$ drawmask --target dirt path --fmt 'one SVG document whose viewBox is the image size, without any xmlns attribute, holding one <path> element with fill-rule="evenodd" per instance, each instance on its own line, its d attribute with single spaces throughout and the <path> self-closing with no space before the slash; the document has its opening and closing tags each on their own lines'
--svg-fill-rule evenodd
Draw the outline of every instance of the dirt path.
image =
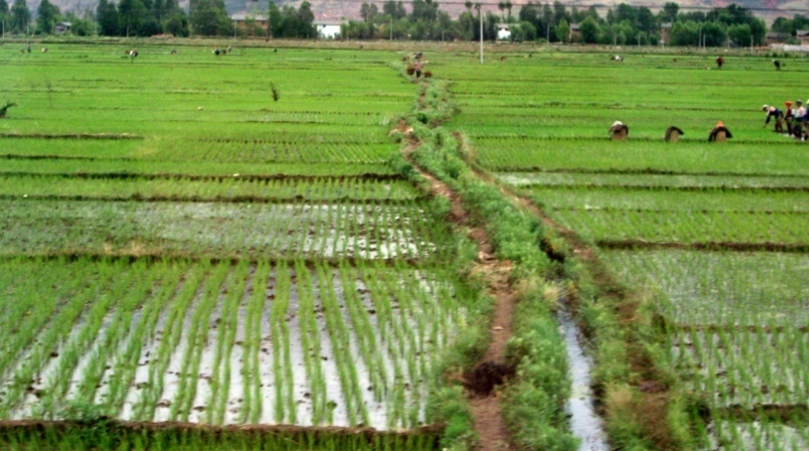
<svg viewBox="0 0 809 451">
<path fill-rule="evenodd" d="M 553 228 L 569 247 L 571 255 L 581 261 L 597 286 L 603 299 L 611 303 L 620 323 L 624 325 L 627 334 L 625 340 L 630 367 L 637 377 L 633 383 L 638 391 L 638 399 L 634 408 L 637 415 L 643 415 L 638 424 L 645 429 L 656 449 L 676 449 L 675 441 L 667 427 L 667 409 L 668 395 L 665 383 L 658 380 L 659 372 L 641 337 L 636 336 L 629 325 L 638 320 L 637 311 L 639 304 L 624 287 L 614 279 L 610 271 L 597 256 L 593 247 L 579 238 L 574 231 L 564 227 L 545 214 L 545 212 L 530 199 L 517 192 L 500 185 L 500 192 L 536 217 L 547 227 Z M 475 170 L 473 165 L 473 170 L 479 179 L 492 184 L 498 185 L 490 174 Z M 569 302 L 574 311 L 578 308 L 578 299 L 570 298 Z M 553 251 L 545 250 L 553 258 Z M 564 256 L 560 254 L 556 256 L 563 260 Z M 587 336 L 587 329 L 581 331 Z"/>
<path fill-rule="evenodd" d="M 502 383 L 514 371 L 507 368 L 505 362 L 506 345 L 512 334 L 511 321 L 516 302 L 516 298 L 509 281 L 512 263 L 494 258 L 491 241 L 487 233 L 483 228 L 471 225 L 467 213 L 462 206 L 459 197 L 445 184 L 417 166 L 409 156 L 416 143 L 412 143 L 403 152 L 406 158 L 423 177 L 430 181 L 432 195 L 446 197 L 451 203 L 450 217 L 454 223 L 468 229 L 468 237 L 477 243 L 478 258 L 472 270 L 473 273 L 482 274 L 487 284 L 487 294 L 495 299 L 492 324 L 490 331 L 491 341 L 486 352 L 478 361 L 474 369 L 463 376 L 474 418 L 475 429 L 479 435 L 478 448 L 482 450 L 504 450 L 515 449 L 511 444 L 509 431 L 503 418 L 495 385 Z"/>
</svg>

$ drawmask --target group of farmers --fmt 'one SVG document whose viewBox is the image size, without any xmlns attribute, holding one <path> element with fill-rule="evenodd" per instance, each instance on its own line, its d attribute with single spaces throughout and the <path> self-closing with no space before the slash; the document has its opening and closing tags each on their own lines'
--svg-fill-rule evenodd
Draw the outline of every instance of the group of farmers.
<svg viewBox="0 0 809 451">
<path fill-rule="evenodd" d="M 796 100 L 793 107 L 793 102 L 789 101 L 785 101 L 783 110 L 775 106 L 767 105 L 762 105 L 762 110 L 766 112 L 765 127 L 774 119 L 775 132 L 786 133 L 790 136 L 800 139 L 807 139 L 807 121 L 809 121 L 809 113 L 801 100 Z"/>
</svg>

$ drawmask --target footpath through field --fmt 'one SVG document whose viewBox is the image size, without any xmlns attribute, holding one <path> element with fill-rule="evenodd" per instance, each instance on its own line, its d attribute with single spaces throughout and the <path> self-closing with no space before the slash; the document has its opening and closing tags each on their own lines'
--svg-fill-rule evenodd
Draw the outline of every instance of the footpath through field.
<svg viewBox="0 0 809 451">
<path fill-rule="evenodd" d="M 504 378 L 509 372 L 505 359 L 507 342 L 513 335 L 511 325 L 516 300 L 514 290 L 508 278 L 512 269 L 511 261 L 496 259 L 493 254 L 493 247 L 490 237 L 484 228 L 471 222 L 468 213 L 462 204 L 461 197 L 446 184 L 418 165 L 409 155 L 422 143 L 410 135 L 408 145 L 402 149 L 406 160 L 411 163 L 419 174 L 429 182 L 431 194 L 445 198 L 451 203 L 450 219 L 456 226 L 467 229 L 467 236 L 477 244 L 478 258 L 472 272 L 483 276 L 486 282 L 487 294 L 494 299 L 491 326 L 489 331 L 491 339 L 484 355 L 479 358 L 473 370 L 464 375 L 463 382 L 467 386 L 470 405 L 474 418 L 474 427 L 479 435 L 478 447 L 485 450 L 494 449 L 513 449 L 509 431 L 502 414 L 494 385 L 504 383 Z M 425 99 L 424 91 L 427 87 L 422 84 L 419 99 L 420 108 L 424 108 L 423 104 Z"/>
</svg>

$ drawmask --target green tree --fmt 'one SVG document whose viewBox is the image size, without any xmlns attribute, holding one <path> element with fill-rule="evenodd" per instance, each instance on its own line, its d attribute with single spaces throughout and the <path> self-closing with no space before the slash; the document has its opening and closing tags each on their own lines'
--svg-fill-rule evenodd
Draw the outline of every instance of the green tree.
<svg viewBox="0 0 809 451">
<path fill-rule="evenodd" d="M 14 31 L 18 33 L 26 33 L 31 20 L 31 13 L 28 9 L 25 0 L 15 0 L 11 8 L 11 24 Z"/>
<path fill-rule="evenodd" d="M 268 34 L 269 38 L 281 36 L 282 18 L 281 12 L 277 5 L 274 1 L 270 1 L 269 5 L 268 20 Z"/>
<path fill-rule="evenodd" d="M 6 0 L 0 0 L 0 20 L 3 24 L 4 29 L 6 25 L 9 21 L 9 6 Z"/>
<path fill-rule="evenodd" d="M 300 6 L 298 11 L 299 21 L 299 25 L 297 37 L 306 38 L 313 38 L 317 36 L 317 32 L 314 23 L 314 14 L 311 8 L 311 5 L 308 1 L 304 1 Z"/>
<path fill-rule="evenodd" d="M 670 45 L 681 46 L 696 45 L 700 35 L 699 24 L 693 21 L 677 21 L 672 27 L 670 34 Z"/>
<path fill-rule="evenodd" d="M 586 19 L 579 24 L 579 29 L 582 36 L 583 42 L 589 44 L 596 43 L 598 38 L 599 32 L 599 28 L 598 24 L 594 18 L 589 15 Z"/>
<path fill-rule="evenodd" d="M 570 27 L 566 19 L 562 19 L 559 23 L 554 29 L 556 35 L 560 42 L 567 43 L 569 39 L 570 33 Z"/>
<path fill-rule="evenodd" d="M 715 47 L 724 45 L 727 37 L 725 24 L 716 20 L 715 22 L 704 22 L 702 29 L 702 33 L 705 46 L 710 46 Z"/>
<path fill-rule="evenodd" d="M 437 17 L 438 5 L 431 0 L 412 0 L 411 22 L 415 22 L 422 20 L 426 22 L 433 22 Z"/>
<path fill-rule="evenodd" d="M 664 6 L 662 11 L 665 15 L 666 21 L 673 23 L 676 22 L 679 10 L 679 4 L 674 2 L 667 2 Z"/>
<path fill-rule="evenodd" d="M 41 0 L 37 8 L 36 27 L 36 32 L 43 34 L 51 34 L 59 18 L 60 12 L 58 8 L 47 0 Z"/>
<path fill-rule="evenodd" d="M 184 37 L 189 36 L 189 22 L 187 17 L 184 13 L 181 12 L 177 13 L 173 13 L 164 20 L 162 26 L 164 33 L 169 33 L 175 36 Z"/>
<path fill-rule="evenodd" d="M 100 34 L 106 36 L 117 36 L 119 33 L 119 20 L 117 8 L 115 4 L 110 2 L 107 0 L 100 0 L 96 10 L 96 15 L 100 30 Z"/>
<path fill-rule="evenodd" d="M 230 35 L 232 31 L 232 24 L 224 9 L 224 3 L 210 0 L 196 0 L 192 6 L 189 22 L 192 34 L 207 36 Z"/>
<path fill-rule="evenodd" d="M 121 0 L 118 6 L 118 15 L 120 26 L 120 31 L 125 36 L 136 35 L 141 24 L 149 15 L 148 10 L 140 0 Z"/>
<path fill-rule="evenodd" d="M 379 13 L 377 6 L 374 4 L 362 3 L 360 11 L 360 15 L 365 22 L 369 23 L 373 22 L 374 18 Z"/>
<path fill-rule="evenodd" d="M 537 38 L 537 30 L 535 26 L 531 22 L 527 21 L 522 21 L 515 27 L 513 27 L 511 38 L 513 41 L 518 42 L 535 41 Z"/>
<path fill-rule="evenodd" d="M 727 28 L 727 36 L 735 45 L 740 47 L 749 46 L 753 37 L 750 26 L 747 24 L 739 24 L 735 25 L 732 25 Z"/>
<path fill-rule="evenodd" d="M 393 0 L 387 0 L 383 5 L 383 13 L 389 15 L 396 21 L 405 18 L 407 14 L 404 5 L 401 1 L 397 2 Z"/>
</svg>

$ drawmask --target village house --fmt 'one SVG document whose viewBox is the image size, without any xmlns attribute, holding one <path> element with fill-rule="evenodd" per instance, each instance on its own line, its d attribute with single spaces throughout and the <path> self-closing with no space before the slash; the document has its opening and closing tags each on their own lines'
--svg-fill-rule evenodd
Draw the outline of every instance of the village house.
<svg viewBox="0 0 809 451">
<path fill-rule="evenodd" d="M 580 25 L 577 23 L 571 23 L 569 27 L 570 29 L 568 37 L 568 43 L 581 42 L 582 40 L 582 35 L 580 29 Z"/>
<path fill-rule="evenodd" d="M 342 21 L 320 21 L 317 24 L 318 37 L 326 39 L 335 39 L 341 37 L 341 31 Z"/>
<path fill-rule="evenodd" d="M 58 22 L 54 27 L 54 33 L 55 35 L 59 35 L 63 34 L 71 29 L 71 22 Z"/>
<path fill-rule="evenodd" d="M 497 40 L 510 40 L 511 36 L 511 32 L 509 26 L 509 24 L 501 23 L 497 25 Z"/>
<path fill-rule="evenodd" d="M 261 29 L 266 30 L 268 26 L 268 17 L 264 15 L 260 14 L 247 13 L 241 12 L 243 13 L 235 13 L 230 17 L 236 29 L 249 32 L 256 29 Z"/>
<path fill-rule="evenodd" d="M 800 44 L 804 46 L 809 45 L 809 30 L 797 30 L 795 38 L 799 41 L 800 41 Z"/>
<path fill-rule="evenodd" d="M 765 36 L 766 43 L 769 44 L 784 43 L 788 41 L 791 37 L 790 33 L 774 32 L 767 32 Z"/>
<path fill-rule="evenodd" d="M 661 23 L 660 30 L 660 42 L 664 45 L 669 44 L 670 40 L 670 35 L 671 29 L 673 25 L 671 22 Z"/>
</svg>

